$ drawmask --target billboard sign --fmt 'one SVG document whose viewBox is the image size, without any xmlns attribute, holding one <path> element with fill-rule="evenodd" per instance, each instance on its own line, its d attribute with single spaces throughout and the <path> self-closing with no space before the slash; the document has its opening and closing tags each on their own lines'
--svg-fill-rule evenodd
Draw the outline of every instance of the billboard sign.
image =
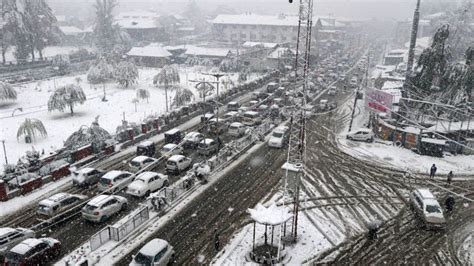
<svg viewBox="0 0 474 266">
<path fill-rule="evenodd" d="M 379 112 L 384 112 L 390 115 L 390 113 L 393 108 L 393 101 L 394 95 L 388 92 L 380 90 L 374 89 L 373 88 L 367 90 L 367 94 L 366 101 L 368 107 L 374 111 Z"/>
</svg>

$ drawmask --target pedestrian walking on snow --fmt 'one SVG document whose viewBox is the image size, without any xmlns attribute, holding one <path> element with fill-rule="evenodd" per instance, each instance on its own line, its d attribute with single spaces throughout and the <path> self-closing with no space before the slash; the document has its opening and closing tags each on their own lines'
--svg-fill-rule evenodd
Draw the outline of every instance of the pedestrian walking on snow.
<svg viewBox="0 0 474 266">
<path fill-rule="evenodd" d="M 435 177 L 435 174 L 437 170 L 437 166 L 436 168 L 435 164 L 433 164 L 430 170 L 430 177 L 431 179 Z"/>
<path fill-rule="evenodd" d="M 447 176 L 447 184 L 450 185 L 451 185 L 451 184 L 453 177 L 453 173 L 454 172 L 450 171 Z"/>
</svg>

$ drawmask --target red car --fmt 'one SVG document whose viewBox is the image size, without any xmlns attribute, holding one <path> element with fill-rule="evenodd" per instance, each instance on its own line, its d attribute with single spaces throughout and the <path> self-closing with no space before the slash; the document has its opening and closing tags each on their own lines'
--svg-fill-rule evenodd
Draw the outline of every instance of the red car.
<svg viewBox="0 0 474 266">
<path fill-rule="evenodd" d="M 19 265 L 19 266 L 26 265 L 44 265 L 56 258 L 60 255 L 61 249 L 61 245 L 59 241 L 55 239 L 51 238 L 29 238 L 24 240 L 9 250 L 6 254 L 4 262 L 4 266 Z"/>
</svg>

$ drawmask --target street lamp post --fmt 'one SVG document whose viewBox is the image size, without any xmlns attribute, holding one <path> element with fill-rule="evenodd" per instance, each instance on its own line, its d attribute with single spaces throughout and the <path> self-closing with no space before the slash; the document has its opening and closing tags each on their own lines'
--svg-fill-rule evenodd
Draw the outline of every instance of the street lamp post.
<svg viewBox="0 0 474 266">
<path fill-rule="evenodd" d="M 5 158 L 5 162 L 7 166 L 8 165 L 8 161 L 7 156 L 5 145 L 5 140 L 0 140 L 2 141 L 3 149 Z"/>
</svg>

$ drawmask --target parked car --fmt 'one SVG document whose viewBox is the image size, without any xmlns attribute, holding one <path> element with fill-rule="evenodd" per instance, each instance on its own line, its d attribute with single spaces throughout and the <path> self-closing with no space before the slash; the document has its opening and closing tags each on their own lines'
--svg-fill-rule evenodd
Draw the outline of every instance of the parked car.
<svg viewBox="0 0 474 266">
<path fill-rule="evenodd" d="M 127 199 L 123 197 L 115 195 L 98 195 L 91 200 L 82 208 L 81 212 L 83 218 L 89 221 L 96 222 L 101 222 L 105 221 L 115 214 L 121 211 L 126 209 L 128 205 Z"/>
<path fill-rule="evenodd" d="M 328 95 L 333 96 L 337 94 L 337 90 L 336 86 L 331 86 L 328 91 Z"/>
<path fill-rule="evenodd" d="M 157 159 L 146 156 L 141 155 L 136 157 L 129 163 L 129 167 L 131 171 L 136 172 L 137 172 L 142 169 L 146 166 L 157 161 Z"/>
<path fill-rule="evenodd" d="M 288 142 L 289 136 L 289 127 L 285 126 L 279 126 L 273 130 L 272 134 L 269 139 L 268 142 L 268 146 L 270 147 L 279 148 L 283 148 L 284 145 Z"/>
<path fill-rule="evenodd" d="M 102 175 L 104 174 L 104 172 L 100 170 L 88 167 L 87 167 L 75 171 L 74 170 L 72 174 L 73 176 L 73 185 L 76 186 L 89 186 L 97 183 Z"/>
<path fill-rule="evenodd" d="M 137 145 L 137 151 L 136 155 L 138 156 L 143 155 L 151 157 L 154 157 L 155 155 L 156 150 L 155 145 L 152 141 L 145 141 Z"/>
<path fill-rule="evenodd" d="M 413 191 L 410 195 L 410 200 L 411 206 L 415 211 L 417 215 L 421 218 L 424 224 L 428 228 L 442 228 L 446 225 L 446 220 L 444 217 L 442 209 L 435 197 L 430 191 L 430 190 L 425 188 L 421 188 Z"/>
<path fill-rule="evenodd" d="M 208 122 L 210 119 L 214 118 L 215 115 L 212 113 L 208 113 L 204 114 L 201 118 L 201 122 L 204 123 Z"/>
<path fill-rule="evenodd" d="M 168 159 L 166 163 L 166 171 L 168 172 L 177 174 L 181 172 L 186 170 L 191 167 L 192 159 L 188 157 L 186 157 L 182 155 L 174 155 Z"/>
<path fill-rule="evenodd" d="M 182 147 L 177 145 L 178 144 L 171 143 L 163 146 L 163 147 L 160 151 L 161 156 L 168 158 L 173 155 L 182 154 L 184 152 Z"/>
<path fill-rule="evenodd" d="M 216 140 L 212 139 L 205 139 L 199 143 L 198 148 L 198 154 L 207 156 L 213 154 L 217 152 L 219 147 L 218 148 L 218 143 Z"/>
<path fill-rule="evenodd" d="M 112 193 L 115 193 L 124 189 L 129 184 L 133 181 L 134 177 L 132 173 L 125 171 L 116 170 L 112 170 L 103 175 L 99 181 L 98 186 L 98 190 L 101 191 L 108 191 Z"/>
<path fill-rule="evenodd" d="M 223 117 L 224 120 L 229 123 L 236 122 L 240 121 L 239 120 L 239 113 L 236 111 L 232 111 L 225 113 Z"/>
<path fill-rule="evenodd" d="M 156 238 L 150 241 L 143 246 L 133 258 L 129 266 L 146 265 L 161 266 L 165 266 L 173 263 L 175 254 L 173 247 L 166 241 L 161 239 Z"/>
<path fill-rule="evenodd" d="M 232 101 L 234 102 L 229 102 L 227 105 L 227 111 L 238 111 L 239 107 L 240 109 L 240 103 L 238 102 L 236 102 Z"/>
<path fill-rule="evenodd" d="M 34 238 L 35 236 L 35 232 L 29 229 L 21 228 L 2 227 L 1 229 L 0 227 L 0 256 L 4 256 L 7 251 L 12 247 L 16 245 L 22 241 L 28 238 Z"/>
<path fill-rule="evenodd" d="M 184 142 L 183 146 L 186 148 L 196 148 L 199 143 L 204 139 L 204 135 L 198 132 L 190 132 L 186 134 L 184 138 Z"/>
<path fill-rule="evenodd" d="M 36 212 L 37 214 L 38 220 L 47 220 L 59 215 L 60 215 L 77 206 L 86 200 L 87 196 L 77 194 L 63 193 L 58 193 L 46 199 L 40 201 Z"/>
<path fill-rule="evenodd" d="M 29 238 L 24 240 L 15 246 L 6 253 L 5 258 L 5 265 L 47 265 L 52 263 L 54 259 L 58 258 L 61 253 L 61 243 L 57 240 L 53 238 Z"/>
<path fill-rule="evenodd" d="M 177 128 L 173 128 L 164 133 L 165 142 L 166 144 L 170 143 L 179 144 L 182 140 L 182 135 L 181 130 Z"/>
<path fill-rule="evenodd" d="M 228 134 L 233 137 L 240 137 L 244 135 L 246 131 L 246 128 L 244 124 L 237 122 L 230 124 L 228 131 Z"/>
<path fill-rule="evenodd" d="M 266 87 L 266 91 L 269 93 L 273 93 L 277 90 L 279 86 L 278 83 L 274 82 L 269 82 L 271 83 L 268 83 Z"/>
<path fill-rule="evenodd" d="M 326 99 L 321 99 L 319 103 L 319 106 L 318 106 L 321 111 L 327 110 L 326 109 L 328 105 L 328 100 Z"/>
<path fill-rule="evenodd" d="M 373 142 L 374 140 L 374 134 L 371 129 L 363 128 L 353 131 L 349 132 L 346 137 L 348 138 L 346 139 L 360 141 Z"/>
<path fill-rule="evenodd" d="M 148 196 L 150 193 L 160 189 L 169 185 L 168 176 L 159 173 L 153 172 L 144 172 L 139 174 L 132 183 L 128 185 L 126 193 L 134 196 L 139 197 Z"/>
</svg>

